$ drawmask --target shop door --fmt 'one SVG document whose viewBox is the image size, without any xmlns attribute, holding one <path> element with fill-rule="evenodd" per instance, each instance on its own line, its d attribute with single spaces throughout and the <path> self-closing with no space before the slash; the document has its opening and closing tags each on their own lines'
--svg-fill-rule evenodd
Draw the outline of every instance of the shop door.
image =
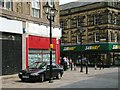
<svg viewBox="0 0 120 90">
<path fill-rule="evenodd" d="M 2 43 L 2 75 L 8 75 L 18 73 L 22 68 L 22 40 L 21 42 L 22 39 L 20 35 L 16 36 L 18 35 L 11 35 L 14 36 L 14 40 L 13 38 L 12 40 L 7 37 L 12 36 L 9 34 L 4 34 L 6 35 L 3 34 L 4 37 L 5 35 L 6 39 L 3 38 Z"/>
</svg>

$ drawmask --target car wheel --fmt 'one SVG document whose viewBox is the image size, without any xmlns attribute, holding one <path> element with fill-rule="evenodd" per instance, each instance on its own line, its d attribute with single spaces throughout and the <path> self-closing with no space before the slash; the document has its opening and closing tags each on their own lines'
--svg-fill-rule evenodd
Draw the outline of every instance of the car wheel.
<svg viewBox="0 0 120 90">
<path fill-rule="evenodd" d="M 24 82 L 25 82 L 25 79 L 22 78 L 21 81 Z"/>
<path fill-rule="evenodd" d="M 61 74 L 60 71 L 57 75 L 57 79 L 61 79 Z"/>
<path fill-rule="evenodd" d="M 43 82 L 45 79 L 45 77 L 43 73 L 41 76 L 41 80 L 39 81 Z"/>
</svg>

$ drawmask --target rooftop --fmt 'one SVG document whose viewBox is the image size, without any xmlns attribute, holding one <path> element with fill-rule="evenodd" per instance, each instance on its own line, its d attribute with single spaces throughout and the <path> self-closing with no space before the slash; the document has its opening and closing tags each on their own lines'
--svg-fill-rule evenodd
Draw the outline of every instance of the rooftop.
<svg viewBox="0 0 120 90">
<path fill-rule="evenodd" d="M 72 8 L 78 7 L 90 4 L 95 3 L 96 2 L 81 2 L 77 1 L 75 2 L 71 2 L 66 4 L 60 5 L 60 10 L 64 10 Z"/>
<path fill-rule="evenodd" d="M 89 0 L 85 1 L 83 0 L 80 0 L 76 1 L 68 3 L 61 5 L 60 6 L 60 10 L 66 10 L 72 8 L 83 6 L 96 3 L 99 2 L 97 3 L 102 2 L 119 2 L 120 4 L 120 1 L 118 0 Z"/>
</svg>

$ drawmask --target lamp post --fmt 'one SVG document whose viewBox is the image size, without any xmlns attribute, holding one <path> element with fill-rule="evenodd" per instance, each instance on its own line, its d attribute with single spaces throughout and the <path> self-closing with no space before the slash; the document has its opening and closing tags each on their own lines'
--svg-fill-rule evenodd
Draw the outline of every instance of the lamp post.
<svg viewBox="0 0 120 90">
<path fill-rule="evenodd" d="M 49 83 L 50 83 L 54 82 L 51 80 L 53 80 L 52 71 L 52 50 L 53 46 L 52 41 L 52 22 L 54 22 L 54 18 L 57 11 L 55 8 L 54 2 L 52 8 L 47 1 L 45 6 L 43 6 L 43 7 L 46 14 L 48 21 L 49 19 L 50 27 L 50 71 L 49 76 L 50 80 L 49 78 Z"/>
<path fill-rule="evenodd" d="M 80 37 L 81 49 L 81 67 L 80 72 L 83 72 L 83 68 L 82 57 L 82 33 L 83 31 L 81 26 L 78 26 L 77 29 L 78 29 L 80 33 Z"/>
</svg>

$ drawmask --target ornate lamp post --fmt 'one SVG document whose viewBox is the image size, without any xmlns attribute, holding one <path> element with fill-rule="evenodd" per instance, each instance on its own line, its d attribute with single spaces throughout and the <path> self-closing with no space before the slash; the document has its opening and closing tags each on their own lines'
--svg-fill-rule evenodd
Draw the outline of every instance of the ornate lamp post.
<svg viewBox="0 0 120 90">
<path fill-rule="evenodd" d="M 77 28 L 80 33 L 80 37 L 81 49 L 82 50 L 82 34 L 83 31 L 81 26 L 78 26 Z M 82 52 L 81 50 L 81 67 L 80 72 L 83 72 L 83 68 L 82 57 Z"/>
<path fill-rule="evenodd" d="M 49 78 L 49 83 L 50 83 L 54 82 L 51 80 L 53 80 L 52 71 L 52 50 L 53 46 L 52 41 L 52 22 L 54 22 L 54 18 L 57 11 L 55 8 L 54 2 L 52 8 L 47 1 L 45 6 L 43 6 L 43 7 L 46 14 L 48 21 L 49 19 L 50 27 L 50 71 L 49 75 L 50 79 Z"/>
</svg>

